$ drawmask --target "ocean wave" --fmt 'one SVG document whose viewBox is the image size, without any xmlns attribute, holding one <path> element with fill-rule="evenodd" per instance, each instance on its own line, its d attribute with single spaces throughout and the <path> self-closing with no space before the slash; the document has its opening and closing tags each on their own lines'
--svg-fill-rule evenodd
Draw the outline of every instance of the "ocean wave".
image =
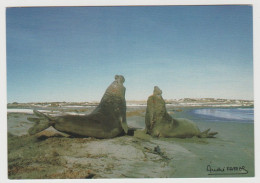
<svg viewBox="0 0 260 183">
<path fill-rule="evenodd" d="M 7 112 L 10 113 L 22 113 L 33 114 L 33 110 L 31 109 L 7 109 Z"/>
<path fill-rule="evenodd" d="M 237 110 L 250 111 L 254 111 L 254 108 L 237 108 Z"/>
<path fill-rule="evenodd" d="M 194 110 L 194 113 L 200 115 L 206 116 L 217 119 L 219 118 L 224 119 L 233 120 L 244 121 L 248 120 L 250 121 L 254 120 L 254 116 L 253 109 L 251 108 L 246 109 L 248 110 L 241 110 L 242 108 L 221 109 L 217 108 L 218 109 L 209 108 L 211 109 L 198 109 Z"/>
<path fill-rule="evenodd" d="M 77 108 L 88 107 L 90 106 L 81 106 L 77 105 L 79 106 L 73 105 L 69 105 L 67 106 L 63 106 L 61 107 L 68 108 Z"/>
</svg>

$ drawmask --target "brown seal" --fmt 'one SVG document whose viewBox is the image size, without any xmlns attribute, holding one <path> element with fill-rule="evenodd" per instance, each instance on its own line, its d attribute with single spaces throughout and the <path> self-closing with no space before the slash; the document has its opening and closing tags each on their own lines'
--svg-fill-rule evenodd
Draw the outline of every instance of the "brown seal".
<svg viewBox="0 0 260 183">
<path fill-rule="evenodd" d="M 157 85 L 154 88 L 153 95 L 152 95 L 148 98 L 147 105 L 145 120 L 146 127 L 145 131 L 149 134 L 156 137 L 171 137 L 186 138 L 195 136 L 200 137 L 209 137 L 207 138 L 214 137 L 217 133 L 218 132 L 213 132 L 209 133 L 209 129 L 203 132 L 201 132 L 195 123 L 187 119 L 177 118 L 172 118 L 168 113 L 166 109 L 165 101 L 162 97 L 162 92 Z"/>
<path fill-rule="evenodd" d="M 128 133 L 128 129 L 126 121 L 126 109 L 125 92 L 125 88 L 123 84 L 125 80 L 122 75 L 116 75 L 115 80 L 107 89 L 101 100 L 101 101 L 97 107 L 91 114 L 82 116 L 69 115 L 54 117 L 49 116 L 42 113 L 38 111 L 34 110 L 34 113 L 40 118 L 40 122 L 35 125 L 29 129 L 29 134 L 34 134 L 39 132 L 51 126 L 52 126 L 59 131 L 77 136 L 82 136 L 100 138 L 112 138 L 124 133 Z"/>
</svg>

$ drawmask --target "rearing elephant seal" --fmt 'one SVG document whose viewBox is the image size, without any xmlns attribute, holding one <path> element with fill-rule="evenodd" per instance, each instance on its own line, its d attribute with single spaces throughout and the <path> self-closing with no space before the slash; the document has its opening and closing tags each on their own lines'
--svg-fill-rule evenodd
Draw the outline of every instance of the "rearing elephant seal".
<svg viewBox="0 0 260 183">
<path fill-rule="evenodd" d="M 148 98 L 147 105 L 145 120 L 146 127 L 145 131 L 149 134 L 156 137 L 168 137 L 187 138 L 195 136 L 200 137 L 209 137 L 207 138 L 214 137 L 217 133 L 218 132 L 213 132 L 209 133 L 209 129 L 203 132 L 201 132 L 195 123 L 189 120 L 185 119 L 175 119 L 170 116 L 167 111 L 164 99 L 162 97 L 162 91 L 158 88 L 160 87 L 155 86 L 154 88 L 153 95 Z"/>
<path fill-rule="evenodd" d="M 128 129 L 126 122 L 126 109 L 125 92 L 125 88 L 123 84 L 125 80 L 122 75 L 116 75 L 115 80 L 107 89 L 101 100 L 100 104 L 97 107 L 91 114 L 83 116 L 68 115 L 56 117 L 52 117 L 39 112 L 35 110 L 34 111 L 35 114 L 40 117 L 40 122 L 36 124 L 36 125 L 29 129 L 29 134 L 34 134 L 39 132 L 51 126 L 53 126 L 56 130 L 70 134 L 75 135 L 92 137 L 101 138 L 110 138 L 115 137 L 123 133 L 127 133 Z"/>
</svg>

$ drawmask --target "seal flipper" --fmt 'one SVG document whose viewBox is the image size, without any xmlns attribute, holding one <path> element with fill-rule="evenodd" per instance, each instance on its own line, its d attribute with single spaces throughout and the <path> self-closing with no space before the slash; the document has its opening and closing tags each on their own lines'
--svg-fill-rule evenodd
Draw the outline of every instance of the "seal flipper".
<svg viewBox="0 0 260 183">
<path fill-rule="evenodd" d="M 28 133 L 31 135 L 33 135 L 48 128 L 48 127 L 52 126 L 53 122 L 51 117 L 44 114 L 36 110 L 34 110 L 32 111 L 36 114 L 35 115 L 39 117 L 37 121 L 36 119 L 38 118 L 28 118 L 28 120 L 36 122 L 36 124 L 28 130 Z"/>
<path fill-rule="evenodd" d="M 198 137 L 203 138 L 214 138 L 217 133 L 218 135 L 218 132 L 210 132 L 209 134 L 210 128 L 200 133 Z"/>
<path fill-rule="evenodd" d="M 122 120 L 124 119 L 121 117 L 119 118 L 121 119 L 119 119 L 122 127 L 126 135 L 128 132 L 128 127 L 126 122 Z"/>
<path fill-rule="evenodd" d="M 217 136 L 218 132 L 210 132 L 207 137 L 208 138 L 214 138 L 215 136 L 216 134 Z"/>
<path fill-rule="evenodd" d="M 37 133 L 46 129 L 51 126 L 50 122 L 47 120 L 42 120 L 38 123 L 37 123 L 32 127 L 28 130 L 28 133 L 31 135 L 33 135 Z"/>
<path fill-rule="evenodd" d="M 34 114 L 40 118 L 43 119 L 47 118 L 48 120 L 52 120 L 54 119 L 50 116 L 42 113 L 36 110 L 33 110 Z"/>
</svg>

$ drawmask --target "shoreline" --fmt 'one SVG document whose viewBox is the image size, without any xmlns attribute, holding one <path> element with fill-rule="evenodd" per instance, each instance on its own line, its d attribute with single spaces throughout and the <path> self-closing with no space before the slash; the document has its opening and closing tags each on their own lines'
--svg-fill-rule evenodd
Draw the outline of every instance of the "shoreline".
<svg viewBox="0 0 260 183">
<path fill-rule="evenodd" d="M 189 111 L 195 108 L 183 108 L 170 114 L 175 118 L 179 118 L 184 117 L 194 121 L 198 126 L 201 131 L 211 128 L 210 130 L 220 132 L 215 138 L 197 138 L 197 137 L 181 139 L 175 138 L 155 138 L 143 133 L 145 113 L 144 107 L 134 107 L 127 110 L 128 113 L 127 120 L 128 125 L 140 128 L 131 136 L 126 135 L 110 139 L 80 138 L 74 138 L 58 132 L 53 128 L 49 128 L 34 136 L 29 136 L 26 131 L 35 123 L 27 121 L 27 117 L 35 117 L 35 114 L 17 113 L 8 113 L 8 170 L 10 179 L 19 179 L 88 178 L 166 178 L 225 177 L 254 177 L 254 123 L 241 123 L 224 121 L 220 122 L 206 120 L 193 115 Z M 213 169 L 228 167 L 245 167 L 247 174 L 244 170 L 232 172 L 236 174 L 226 175 L 208 175 L 213 172 L 207 171 L 208 164 Z M 168 112 L 170 113 L 177 108 L 169 107 Z M 155 149 L 159 146 L 159 151 Z"/>
</svg>

